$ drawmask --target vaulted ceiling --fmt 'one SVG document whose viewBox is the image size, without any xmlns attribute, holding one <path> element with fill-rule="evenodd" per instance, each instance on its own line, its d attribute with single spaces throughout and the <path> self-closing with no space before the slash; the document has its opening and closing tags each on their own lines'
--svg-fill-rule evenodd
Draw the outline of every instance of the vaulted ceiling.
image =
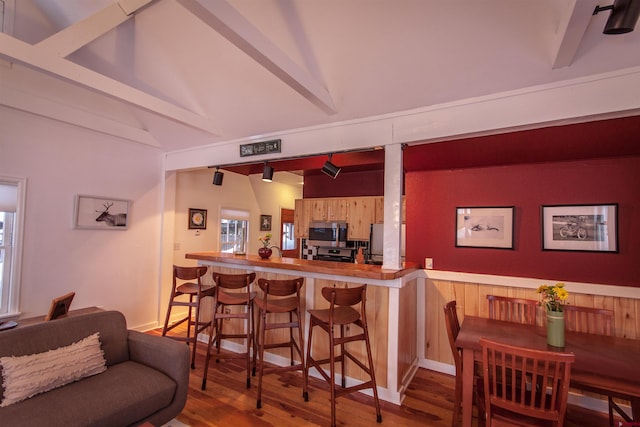
<svg viewBox="0 0 640 427">
<path fill-rule="evenodd" d="M 13 108 L 101 132 L 168 152 L 300 128 L 346 122 L 586 76 L 640 66 L 640 31 L 614 36 L 601 34 L 609 12 L 592 15 L 596 5 L 612 4 L 610 0 L 174 0 L 6 0 L 13 18 L 0 36 L 0 108 Z"/>
</svg>

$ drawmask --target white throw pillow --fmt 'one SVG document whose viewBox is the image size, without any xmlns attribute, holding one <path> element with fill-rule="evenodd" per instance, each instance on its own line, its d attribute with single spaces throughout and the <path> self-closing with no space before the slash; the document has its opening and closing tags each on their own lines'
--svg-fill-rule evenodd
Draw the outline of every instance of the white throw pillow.
<svg viewBox="0 0 640 427">
<path fill-rule="evenodd" d="M 0 357 L 0 364 L 2 371 L 4 394 L 0 407 L 5 407 L 31 397 L 89 376 L 104 372 L 106 368 L 106 363 L 99 339 L 99 333 L 97 332 L 71 345 L 41 353 L 19 356 Z"/>
</svg>

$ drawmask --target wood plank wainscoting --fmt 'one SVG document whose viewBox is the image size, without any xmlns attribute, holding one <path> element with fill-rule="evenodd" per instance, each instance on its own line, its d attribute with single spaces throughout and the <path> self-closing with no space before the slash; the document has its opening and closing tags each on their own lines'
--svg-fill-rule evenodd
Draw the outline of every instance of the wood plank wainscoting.
<svg viewBox="0 0 640 427">
<path fill-rule="evenodd" d="M 490 294 L 538 300 L 537 287 L 542 284 L 553 285 L 556 281 L 459 273 L 443 272 L 426 270 L 427 278 L 419 289 L 424 292 L 419 296 L 425 307 L 424 313 L 419 313 L 418 317 L 424 326 L 424 341 L 419 344 L 420 366 L 442 372 L 453 373 L 453 361 L 445 329 L 445 322 L 442 308 L 447 301 L 457 300 L 458 316 L 462 324 L 466 315 L 488 317 L 488 307 L 486 296 Z M 609 309 L 614 311 L 614 335 L 632 339 L 640 339 L 640 288 L 565 282 L 569 294 L 568 303 L 574 305 Z M 570 393 L 570 403 L 605 412 L 608 406 L 605 397 L 572 389 Z M 545 317 L 544 307 L 540 307 L 536 316 L 538 324 L 543 325 Z"/>
</svg>

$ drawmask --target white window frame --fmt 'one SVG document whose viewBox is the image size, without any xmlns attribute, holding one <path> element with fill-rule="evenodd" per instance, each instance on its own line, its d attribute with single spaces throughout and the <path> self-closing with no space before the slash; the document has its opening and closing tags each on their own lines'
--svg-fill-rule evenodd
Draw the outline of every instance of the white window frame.
<svg viewBox="0 0 640 427">
<path fill-rule="evenodd" d="M 26 199 L 26 178 L 20 178 L 0 176 L 0 184 L 15 185 L 17 188 L 17 201 L 14 222 L 13 246 L 10 267 L 10 276 L 8 286 L 5 285 L 0 293 L 0 298 L 2 298 L 2 304 L 0 304 L 0 318 L 13 317 L 20 314 L 19 308 L 21 281 L 23 242 Z"/>
</svg>

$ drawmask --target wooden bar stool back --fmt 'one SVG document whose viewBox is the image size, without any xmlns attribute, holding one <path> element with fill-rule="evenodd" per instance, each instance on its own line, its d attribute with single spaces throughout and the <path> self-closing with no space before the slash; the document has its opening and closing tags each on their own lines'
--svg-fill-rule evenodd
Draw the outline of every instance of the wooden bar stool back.
<svg viewBox="0 0 640 427">
<path fill-rule="evenodd" d="M 258 309 L 258 331 L 257 344 L 259 356 L 258 375 L 258 385 L 257 408 L 261 409 L 263 375 L 275 372 L 290 371 L 299 371 L 304 372 L 304 357 L 302 351 L 304 345 L 302 328 L 303 323 L 301 305 L 301 289 L 304 283 L 304 277 L 294 279 L 284 280 L 274 280 L 259 278 L 258 285 L 262 292 L 262 296 L 256 297 L 255 304 Z M 264 349 L 289 348 L 290 366 L 275 366 L 265 367 L 264 360 Z M 274 337 L 276 341 L 267 343 L 267 331 L 281 330 L 288 329 L 286 342 L 284 336 Z M 303 382 L 303 397 L 307 396 L 306 383 Z M 297 329 L 297 342 L 294 336 L 294 329 Z"/>
<path fill-rule="evenodd" d="M 184 267 L 173 265 L 173 277 L 171 297 L 169 302 L 164 325 L 162 335 L 177 340 L 193 344 L 191 362 L 191 368 L 195 369 L 195 360 L 197 340 L 198 334 L 208 327 L 212 326 L 211 319 L 205 322 L 201 321 L 200 316 L 201 300 L 206 297 L 213 297 L 215 292 L 215 286 L 204 286 L 202 283 L 202 277 L 207 273 L 207 266 L 188 267 Z M 187 315 L 169 325 L 172 309 L 178 306 L 188 307 Z M 185 322 L 187 322 L 187 329 L 186 336 L 170 335 L 166 333 Z M 186 301 L 177 298 L 184 295 L 188 295 L 188 300 Z M 195 317 L 192 315 L 195 308 Z"/>
<path fill-rule="evenodd" d="M 346 288 L 326 287 L 322 289 L 322 296 L 331 304 L 328 309 L 309 310 L 309 329 L 307 345 L 307 354 L 304 377 L 305 385 L 308 385 L 308 372 L 310 367 L 315 367 L 319 373 L 329 384 L 331 396 L 331 425 L 336 427 L 335 399 L 341 395 L 364 389 L 372 388 L 376 412 L 376 419 L 378 423 L 382 422 L 380 407 L 377 390 L 373 361 L 366 317 L 366 284 L 358 287 Z M 312 333 L 317 325 L 329 335 L 329 358 L 316 360 L 311 354 Z M 347 387 L 345 373 L 345 363 L 347 359 L 351 360 L 369 376 L 370 380 Z M 364 340 L 367 354 L 367 366 L 348 350 L 346 344 Z M 339 361 L 341 372 L 341 385 L 337 385 L 335 381 L 336 372 L 335 365 Z M 321 367 L 326 364 L 331 365 L 329 374 Z M 356 325 L 361 331 L 355 333 L 351 325 Z M 336 354 L 335 346 L 339 346 L 340 353 Z M 359 305 L 359 310 L 353 307 Z M 309 400 L 307 395 L 304 400 Z"/>
<path fill-rule="evenodd" d="M 536 325 L 536 315 L 539 304 L 538 300 L 533 300 L 491 295 L 487 295 L 489 307 L 489 318 L 494 319 L 532 325 Z"/>
<path fill-rule="evenodd" d="M 252 348 L 255 356 L 253 302 L 257 293 L 251 290 L 251 285 L 256 278 L 256 273 L 238 274 L 223 274 L 214 272 L 213 277 L 215 284 L 215 301 L 213 315 L 213 322 L 215 326 L 215 334 L 210 334 L 207 350 L 204 373 L 202 383 L 202 390 L 205 390 L 212 345 L 216 345 L 216 363 L 221 359 L 246 359 L 247 380 L 247 388 L 250 388 L 251 364 L 251 352 Z M 228 339 L 245 339 L 245 351 L 241 353 L 220 352 L 221 341 Z M 224 320 L 239 319 L 245 320 L 244 333 L 232 331 L 227 333 L 223 332 Z"/>
</svg>

